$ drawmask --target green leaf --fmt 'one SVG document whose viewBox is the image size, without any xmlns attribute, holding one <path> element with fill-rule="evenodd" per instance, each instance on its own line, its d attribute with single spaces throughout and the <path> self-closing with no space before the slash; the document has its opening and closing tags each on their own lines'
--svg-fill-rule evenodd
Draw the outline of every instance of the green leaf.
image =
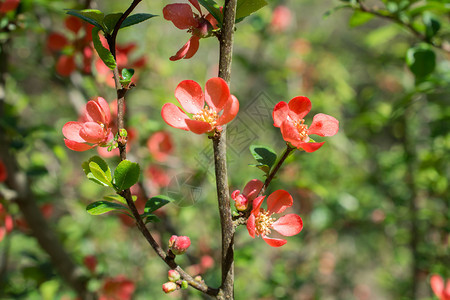
<svg viewBox="0 0 450 300">
<path fill-rule="evenodd" d="M 436 19 L 433 15 L 429 13 L 425 13 L 423 17 L 423 21 L 425 25 L 426 29 L 426 36 L 429 40 L 430 39 L 435 36 L 441 27 L 441 25 L 438 19 Z"/>
<path fill-rule="evenodd" d="M 239 19 L 244 18 L 255 12 L 268 4 L 265 0 L 237 0 L 236 15 L 236 19 Z"/>
<path fill-rule="evenodd" d="M 68 10 L 67 14 L 75 16 L 93 25 L 99 29 L 102 30 L 104 29 L 102 25 L 100 24 L 103 24 L 104 15 L 101 11 L 93 9 L 87 9 L 83 10 Z"/>
<path fill-rule="evenodd" d="M 128 208 L 120 204 L 114 203 L 115 202 L 103 201 L 97 201 L 90 204 L 86 207 L 86 210 L 89 214 L 94 215 L 98 215 L 106 213 L 111 211 L 118 210 L 123 210 L 128 211 Z"/>
<path fill-rule="evenodd" d="M 408 66 L 416 78 L 420 79 L 430 74 L 434 71 L 436 64 L 436 56 L 432 49 L 427 45 L 423 44 L 423 45 L 416 46 L 408 49 L 406 56 L 406 62 Z"/>
<path fill-rule="evenodd" d="M 145 204 L 144 212 L 148 213 L 152 213 L 158 209 L 169 203 L 174 201 L 173 199 L 167 196 L 163 195 L 160 195 L 153 197 L 147 201 L 146 206 Z"/>
<path fill-rule="evenodd" d="M 343 4 L 338 6 L 337 6 L 325 12 L 323 16 L 324 19 L 329 17 L 330 15 L 343 8 L 350 8 L 353 6 L 349 4 Z"/>
<path fill-rule="evenodd" d="M 356 27 L 364 24 L 370 20 L 375 16 L 369 13 L 359 11 L 355 11 L 351 17 L 349 21 L 349 26 L 352 27 Z"/>
<path fill-rule="evenodd" d="M 132 162 L 128 160 L 123 160 L 117 167 L 114 172 L 114 185 L 117 191 L 125 190 L 129 188 L 133 185 L 138 182 L 139 177 L 140 173 L 140 169 L 139 164 Z"/>
<path fill-rule="evenodd" d="M 218 27 L 221 28 L 223 23 L 223 15 L 220 10 L 220 6 L 213 0 L 198 0 L 199 3 L 208 10 L 208 11 L 218 22 Z"/>
<path fill-rule="evenodd" d="M 116 194 L 112 195 L 104 196 L 103 199 L 107 201 L 116 201 L 120 202 L 124 204 L 127 204 L 126 199 L 119 195 Z"/>
<path fill-rule="evenodd" d="M 253 156 L 260 165 L 267 165 L 271 169 L 276 160 L 277 159 L 277 155 L 275 151 L 269 147 L 262 145 L 251 145 L 250 147 L 250 151 Z"/>
<path fill-rule="evenodd" d="M 123 79 L 128 81 L 131 80 L 132 76 L 133 76 L 135 71 L 133 70 L 135 69 L 128 69 L 124 68 L 123 70 L 122 68 L 122 77 Z"/>
<path fill-rule="evenodd" d="M 264 173 L 268 174 L 270 171 L 270 167 L 268 165 L 262 164 L 249 164 L 249 166 L 256 167 L 263 171 Z"/>
<path fill-rule="evenodd" d="M 91 170 L 90 165 L 91 162 L 94 162 L 100 169 L 105 175 L 107 180 L 104 181 L 107 182 L 111 182 L 112 178 L 111 171 L 108 165 L 101 157 L 97 156 L 92 157 L 88 159 L 90 160 L 83 162 L 82 167 L 88 179 L 100 185 L 105 185 L 105 183 L 96 178 Z"/>
<path fill-rule="evenodd" d="M 103 21 L 104 29 L 105 33 L 112 34 L 113 31 L 117 22 L 123 14 L 121 13 L 115 13 L 113 14 L 109 14 L 104 17 Z"/>
<path fill-rule="evenodd" d="M 137 24 L 146 20 L 158 16 L 156 15 L 145 13 L 137 13 L 139 14 L 134 14 L 127 17 L 122 23 L 120 28 L 122 28 L 130 26 Z"/>
<path fill-rule="evenodd" d="M 149 213 L 144 213 L 140 215 L 143 220 L 144 218 L 144 222 L 145 224 L 149 223 L 153 223 L 160 222 L 160 220 L 156 215 Z"/>
<path fill-rule="evenodd" d="M 92 30 L 92 36 L 94 47 L 99 55 L 99 56 L 105 64 L 109 68 L 112 70 L 116 67 L 116 62 L 113 56 L 109 50 L 104 47 L 103 46 L 101 42 L 98 33 L 99 35 L 99 28 L 95 27 Z"/>
<path fill-rule="evenodd" d="M 92 161 L 92 162 L 89 163 L 89 167 L 91 172 L 94 177 L 95 178 L 103 184 L 103 185 L 112 187 L 111 180 L 112 179 L 108 179 L 107 175 L 105 173 L 100 167 L 97 163 Z"/>
</svg>

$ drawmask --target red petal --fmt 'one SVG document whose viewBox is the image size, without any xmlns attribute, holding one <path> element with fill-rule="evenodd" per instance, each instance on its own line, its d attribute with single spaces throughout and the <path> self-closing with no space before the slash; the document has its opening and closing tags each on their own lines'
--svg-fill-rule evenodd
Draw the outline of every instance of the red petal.
<svg viewBox="0 0 450 300">
<path fill-rule="evenodd" d="M 177 3 L 173 4 L 166 5 L 163 9 L 163 15 L 166 20 L 172 21 L 174 25 L 178 28 L 183 30 L 191 27 L 195 27 L 198 25 L 196 21 L 193 16 L 193 12 L 190 5 L 185 3 Z"/>
<path fill-rule="evenodd" d="M 282 246 L 287 243 L 287 241 L 283 239 L 270 238 L 265 236 L 262 236 L 263 240 L 269 245 L 273 247 L 278 247 Z"/>
<path fill-rule="evenodd" d="M 259 213 L 260 207 L 265 197 L 266 196 L 260 196 L 253 200 L 252 209 L 251 213 L 254 214 L 255 214 Z"/>
<path fill-rule="evenodd" d="M 65 20 L 65 24 L 66 28 L 67 28 L 76 34 L 77 34 L 83 25 L 80 19 L 74 16 L 68 16 Z"/>
<path fill-rule="evenodd" d="M 0 12 L 2 13 L 6 13 L 10 11 L 15 10 L 18 6 L 20 2 L 20 0 L 7 0 L 0 4 Z"/>
<path fill-rule="evenodd" d="M 217 112 L 221 111 L 230 98 L 230 93 L 228 85 L 223 79 L 218 77 L 210 78 L 206 83 L 205 90 L 205 100 L 207 104 Z"/>
<path fill-rule="evenodd" d="M 189 119 L 185 119 L 186 123 L 190 131 L 191 131 L 197 134 L 201 134 L 209 132 L 213 130 L 213 128 L 209 123 L 202 121 Z"/>
<path fill-rule="evenodd" d="M 321 136 L 331 136 L 335 135 L 338 131 L 339 127 L 339 123 L 338 120 L 331 116 L 324 114 L 318 114 L 314 116 L 313 121 L 311 125 L 308 129 L 308 134 L 315 134 Z"/>
<path fill-rule="evenodd" d="M 243 193 L 248 199 L 250 201 L 252 201 L 257 195 L 263 186 L 263 182 L 257 179 L 252 179 L 254 180 L 249 181 L 244 188 Z"/>
<path fill-rule="evenodd" d="M 62 76 L 69 76 L 76 68 L 75 62 L 73 56 L 68 56 L 64 55 L 60 57 L 57 63 L 56 68 L 57 73 L 61 75 Z"/>
<path fill-rule="evenodd" d="M 296 143 L 292 143 L 292 145 L 298 148 L 300 148 L 304 150 L 309 153 L 311 153 L 317 151 L 324 143 L 325 142 L 317 143 L 312 143 L 298 142 Z"/>
<path fill-rule="evenodd" d="M 111 115 L 110 108 L 108 103 L 104 98 L 100 97 L 98 97 L 95 101 L 97 102 L 101 109 L 102 114 L 103 112 L 104 118 L 104 124 L 107 125 L 111 122 Z"/>
<path fill-rule="evenodd" d="M 285 121 L 286 120 L 289 112 L 289 108 L 287 103 L 282 101 L 275 105 L 272 115 L 274 120 L 274 126 L 276 127 L 280 127 L 284 120 Z"/>
<path fill-rule="evenodd" d="M 240 190 L 236 190 L 232 192 L 231 197 L 234 201 L 239 194 L 240 194 Z"/>
<path fill-rule="evenodd" d="M 106 119 L 101 106 L 100 106 L 99 102 L 94 100 L 90 100 L 86 105 L 87 118 L 88 120 L 96 123 L 99 122 L 103 124 L 107 123 L 106 122 L 105 118 Z"/>
<path fill-rule="evenodd" d="M 239 110 L 239 102 L 237 98 L 233 95 L 230 95 L 229 99 L 224 107 L 222 115 L 219 118 L 217 122 L 218 125 L 223 125 L 228 123 L 233 120 L 236 116 Z"/>
<path fill-rule="evenodd" d="M 200 37 L 194 36 L 192 36 L 189 41 L 188 51 L 186 53 L 184 57 L 184 59 L 188 59 L 195 55 L 199 48 L 199 43 Z"/>
<path fill-rule="evenodd" d="M 202 12 L 200 6 L 198 2 L 198 0 L 189 0 L 189 1 L 199 12 L 201 16 L 202 14 Z"/>
<path fill-rule="evenodd" d="M 302 143 L 300 140 L 300 136 L 298 131 L 297 129 L 292 123 L 290 119 L 288 119 L 281 123 L 280 129 L 284 140 L 291 143 L 292 144 L 298 148 L 299 147 L 294 144 Z"/>
<path fill-rule="evenodd" d="M 67 122 L 63 127 L 62 132 L 65 137 L 69 140 L 81 143 L 87 142 L 79 135 L 83 123 L 71 121 L 72 122 Z"/>
<path fill-rule="evenodd" d="M 93 148 L 94 146 L 89 145 L 84 143 L 79 143 L 71 140 L 65 139 L 64 141 L 66 146 L 70 149 L 76 151 L 85 151 Z"/>
<path fill-rule="evenodd" d="M 189 50 L 190 45 L 191 41 L 190 39 L 175 55 L 169 58 L 172 61 L 176 61 L 181 59 L 185 57 Z"/>
<path fill-rule="evenodd" d="M 288 105 L 290 110 L 300 119 L 302 119 L 308 114 L 311 109 L 311 102 L 307 97 L 301 96 L 297 96 L 299 97 L 295 97 L 289 101 Z"/>
<path fill-rule="evenodd" d="M 192 80 L 185 80 L 179 83 L 175 91 L 175 96 L 178 101 L 186 112 L 190 113 L 195 114 L 199 112 L 203 109 L 204 105 L 204 98 L 203 94 L 202 89 L 198 83 Z"/>
<path fill-rule="evenodd" d="M 102 126 L 97 123 L 93 122 L 87 122 L 85 123 L 84 123 L 80 131 L 80 135 L 86 142 L 91 143 L 95 143 L 93 144 L 99 143 L 103 141 L 105 137 L 105 133 Z"/>
<path fill-rule="evenodd" d="M 274 230 L 285 236 L 292 236 L 297 234 L 302 230 L 303 226 L 303 222 L 300 216 L 299 216 L 295 214 L 288 214 L 282 217 L 281 217 L 272 225 Z"/>
<path fill-rule="evenodd" d="M 438 298 L 441 298 L 442 294 L 443 296 L 444 288 L 444 281 L 442 277 L 438 275 L 432 275 L 430 279 L 430 284 L 433 291 Z"/>
<path fill-rule="evenodd" d="M 283 212 L 286 208 L 292 206 L 293 202 L 293 198 L 292 197 L 287 191 L 281 190 L 276 190 L 276 191 L 269 195 L 268 200 L 267 198 L 268 211 L 271 213 L 279 213 Z"/>
<path fill-rule="evenodd" d="M 255 215 L 253 214 L 251 214 L 247 221 L 247 229 L 249 233 L 249 235 L 253 238 L 255 238 Z"/>
<path fill-rule="evenodd" d="M 188 131 L 189 129 L 186 124 L 185 120 L 189 119 L 185 113 L 178 107 L 175 105 L 171 103 L 166 103 L 162 108 L 161 113 L 163 120 L 169 125 L 175 128 L 182 129 Z"/>
<path fill-rule="evenodd" d="M 68 43 L 66 37 L 59 33 L 53 33 L 49 35 L 47 39 L 47 44 L 48 48 L 52 51 L 58 51 L 65 47 Z"/>
</svg>

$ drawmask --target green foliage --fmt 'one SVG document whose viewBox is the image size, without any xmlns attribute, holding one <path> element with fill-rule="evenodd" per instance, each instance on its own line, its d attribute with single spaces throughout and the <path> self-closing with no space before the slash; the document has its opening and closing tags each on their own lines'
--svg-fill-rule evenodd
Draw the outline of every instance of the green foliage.
<svg viewBox="0 0 450 300">
<path fill-rule="evenodd" d="M 213 0 L 198 0 L 199 3 L 208 10 L 208 11 L 218 22 L 218 27 L 220 28 L 222 27 L 223 19 L 223 15 L 220 10 L 220 6 Z"/>
<path fill-rule="evenodd" d="M 105 33 L 111 35 L 114 30 L 116 24 L 123 14 L 121 13 L 116 13 L 112 14 L 109 14 L 105 16 L 102 23 L 103 25 L 103 30 Z"/>
<path fill-rule="evenodd" d="M 355 10 L 349 21 L 349 24 L 351 27 L 355 27 L 360 26 L 366 23 L 375 17 L 374 16 L 374 15 L 369 13 L 363 12 L 356 10 Z"/>
<path fill-rule="evenodd" d="M 97 202 L 90 203 L 86 208 L 86 210 L 89 214 L 94 215 L 100 215 L 109 212 L 114 211 L 118 211 L 125 212 L 130 210 L 125 206 L 117 203 L 116 203 L 108 201 L 95 201 Z"/>
<path fill-rule="evenodd" d="M 268 4 L 265 0 L 237 0 L 236 15 L 236 20 L 240 20 L 244 18 L 257 11 Z"/>
<path fill-rule="evenodd" d="M 97 52 L 99 56 L 105 64 L 106 66 L 112 70 L 115 68 L 117 64 L 113 56 L 110 51 L 103 46 L 98 35 L 100 30 L 97 26 L 92 29 L 92 36 L 94 47 Z"/>
<path fill-rule="evenodd" d="M 139 164 L 131 162 L 129 160 L 125 160 L 120 162 L 114 172 L 114 180 L 113 184 L 116 190 L 119 191 L 125 190 L 129 188 L 138 182 L 140 174 L 140 169 Z"/>
<path fill-rule="evenodd" d="M 145 207 L 144 212 L 148 213 L 152 213 L 158 209 L 169 203 L 174 201 L 173 199 L 165 195 L 159 195 L 151 198 L 147 201 Z"/>
<path fill-rule="evenodd" d="M 67 14 L 75 16 L 93 25 L 97 28 L 101 30 L 103 30 L 104 29 L 102 25 L 103 23 L 104 15 L 100 10 L 92 9 L 85 9 L 83 10 L 69 10 L 68 9 Z"/>
<path fill-rule="evenodd" d="M 120 83 L 123 85 L 121 86 L 126 86 L 130 84 L 135 71 L 133 70 L 135 69 L 129 69 L 123 68 L 122 71 L 122 75 L 121 73 L 122 79 L 121 78 Z"/>
<path fill-rule="evenodd" d="M 111 171 L 107 163 L 103 159 L 98 156 L 93 156 L 87 161 L 86 161 L 81 165 L 88 179 L 100 185 L 113 187 L 111 182 L 112 178 Z"/>
<path fill-rule="evenodd" d="M 416 78 L 421 79 L 432 73 L 434 71 L 436 64 L 436 56 L 433 50 L 428 46 L 424 44 L 410 48 L 407 52 L 406 57 L 406 62 L 411 71 L 415 76 Z"/>
<path fill-rule="evenodd" d="M 250 147 L 250 151 L 252 155 L 259 164 L 253 164 L 249 165 L 252 166 L 256 167 L 260 169 L 267 174 L 271 171 L 270 170 L 276 161 L 277 157 L 277 155 L 275 151 L 271 148 L 267 146 L 261 145 L 251 145 Z"/>
<path fill-rule="evenodd" d="M 130 26 L 140 23 L 149 19 L 158 16 L 156 15 L 145 13 L 139 13 L 137 14 L 129 15 L 122 23 L 120 27 L 121 28 L 129 27 Z"/>
</svg>

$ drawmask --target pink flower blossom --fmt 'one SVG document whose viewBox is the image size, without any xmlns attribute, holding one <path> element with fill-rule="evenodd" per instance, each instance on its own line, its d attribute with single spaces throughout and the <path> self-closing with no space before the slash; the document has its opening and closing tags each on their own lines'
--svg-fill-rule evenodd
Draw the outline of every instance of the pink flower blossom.
<svg viewBox="0 0 450 300">
<path fill-rule="evenodd" d="M 170 293 L 177 290 L 178 286 L 175 282 L 168 281 L 170 282 L 167 282 L 162 285 L 162 289 L 166 294 L 169 293 Z"/>
<path fill-rule="evenodd" d="M 431 287 L 434 293 L 439 299 L 440 300 L 450 300 L 450 279 L 447 279 L 447 280 L 444 287 L 444 280 L 441 276 L 437 275 L 432 275 L 430 279 L 430 281 Z"/>
<path fill-rule="evenodd" d="M 313 152 L 319 149 L 324 143 L 312 142 L 311 143 L 309 135 L 314 134 L 321 136 L 334 136 L 338 131 L 339 127 L 339 123 L 335 118 L 325 114 L 320 113 L 314 116 L 313 121 L 310 127 L 303 123 L 306 121 L 303 118 L 308 114 L 311 109 L 311 101 L 306 97 L 300 96 L 292 99 L 287 103 L 282 101 L 275 106 L 273 112 L 274 126 L 280 128 L 284 140 L 300 150 L 300 148 L 308 152 Z"/>
<path fill-rule="evenodd" d="M 0 1 L 0 13 L 6 13 L 10 11 L 16 10 L 16 9 L 20 3 L 20 0 L 3 0 L 5 1 Z"/>
<path fill-rule="evenodd" d="M 163 106 L 161 114 L 165 122 L 172 127 L 194 132 L 197 134 L 209 133 L 215 130 L 220 131 L 222 130 L 221 126 L 233 120 L 237 114 L 239 109 L 239 103 L 236 97 L 230 94 L 229 88 L 226 82 L 220 78 L 216 77 L 210 79 L 206 82 L 205 93 L 204 95 L 201 88 L 197 82 L 190 80 L 183 80 L 177 87 L 175 91 L 175 96 L 180 104 L 186 112 L 193 116 L 190 117 L 178 107 L 171 103 L 167 103 Z"/>
<path fill-rule="evenodd" d="M 271 24 L 271 29 L 275 32 L 282 32 L 286 30 L 290 25 L 292 21 L 292 14 L 289 8 L 283 5 L 278 5 L 274 10 L 272 15 Z"/>
<path fill-rule="evenodd" d="M 157 131 L 151 135 L 147 141 L 147 147 L 149 151 L 155 160 L 162 162 L 167 160 L 168 156 L 172 153 L 174 148 L 173 143 L 171 136 L 168 132 L 164 131 Z"/>
<path fill-rule="evenodd" d="M 75 151 L 85 151 L 93 148 L 97 146 L 105 146 L 109 140 L 113 139 L 113 135 L 109 126 L 111 119 L 110 109 L 108 103 L 103 98 L 99 97 L 98 98 L 88 101 L 80 122 L 71 121 L 66 123 L 63 127 L 62 131 L 65 138 L 65 143 L 68 148 Z"/>
<path fill-rule="evenodd" d="M 109 278 L 105 279 L 101 290 L 99 300 L 131 300 L 135 289 L 135 283 L 121 275 L 120 275 L 113 278 Z"/>
<path fill-rule="evenodd" d="M 181 279 L 181 277 L 178 271 L 174 270 L 169 270 L 168 273 L 168 278 L 171 282 L 175 282 Z"/>
<path fill-rule="evenodd" d="M 186 236 L 180 236 L 172 235 L 172 236 L 169 240 L 169 249 L 176 255 L 180 255 L 185 253 L 189 247 L 191 243 L 190 238 Z"/>
<path fill-rule="evenodd" d="M 165 19 L 173 22 L 174 25 L 179 29 L 183 30 L 187 29 L 192 35 L 190 39 L 174 56 L 170 57 L 170 61 L 175 61 L 183 58 L 188 59 L 195 55 L 199 47 L 199 39 L 210 36 L 212 28 L 216 28 L 217 22 L 211 14 L 204 16 L 197 0 L 188 0 L 196 9 L 200 15 L 193 13 L 191 6 L 185 3 L 180 3 L 170 4 L 164 7 L 163 14 Z"/>
<path fill-rule="evenodd" d="M 254 179 L 250 181 L 249 181 L 244 188 L 243 193 L 240 193 L 240 190 L 236 190 L 231 194 L 231 198 L 235 201 L 235 206 L 238 211 L 243 211 L 247 209 L 248 207 L 257 196 L 259 192 L 263 186 L 263 184 L 260 180 Z"/>
<path fill-rule="evenodd" d="M 8 214 L 5 207 L 0 203 L 0 243 L 6 235 L 7 233 L 11 232 L 14 226 L 13 220 L 11 216 L 11 215 Z"/>
<path fill-rule="evenodd" d="M 267 202 L 267 210 L 260 208 L 265 196 L 257 197 L 253 202 L 253 207 L 250 216 L 247 221 L 247 228 L 249 233 L 252 238 L 256 236 L 261 236 L 266 243 L 273 247 L 279 247 L 284 245 L 287 241 L 283 239 L 273 238 L 268 237 L 272 229 L 285 236 L 292 236 L 297 234 L 303 229 L 303 222 L 300 216 L 293 214 L 288 214 L 281 217 L 277 220 L 271 215 L 281 213 L 293 204 L 293 200 L 290 194 L 283 190 L 278 190 L 269 195 Z"/>
</svg>

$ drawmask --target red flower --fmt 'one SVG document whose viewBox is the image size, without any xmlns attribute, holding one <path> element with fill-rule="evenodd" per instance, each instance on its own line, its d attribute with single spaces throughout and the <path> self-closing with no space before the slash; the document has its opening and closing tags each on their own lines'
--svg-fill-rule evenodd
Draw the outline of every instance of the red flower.
<svg viewBox="0 0 450 300">
<path fill-rule="evenodd" d="M 3 205 L 0 202 L 0 242 L 1 242 L 7 233 L 11 232 L 14 226 L 12 217 L 7 212 Z"/>
<path fill-rule="evenodd" d="M 436 296 L 441 300 L 450 300 L 450 279 L 447 279 L 445 286 L 444 285 L 444 281 L 442 277 L 438 275 L 432 275 L 430 281 L 431 287 Z"/>
<path fill-rule="evenodd" d="M 6 180 L 8 176 L 7 170 L 5 164 L 0 159 L 0 182 L 2 182 L 6 181 Z"/>
<path fill-rule="evenodd" d="M 204 95 L 199 84 L 191 80 L 183 80 L 177 87 L 175 91 L 175 97 L 187 113 L 192 114 L 192 118 L 188 117 L 179 107 L 171 103 L 167 103 L 163 106 L 161 114 L 165 122 L 170 126 L 199 134 L 208 133 L 214 130 L 221 131 L 221 126 L 233 120 L 238 112 L 239 108 L 239 103 L 236 97 L 230 94 L 228 85 L 223 79 L 217 77 L 209 79 L 206 83 Z M 221 116 L 219 114 L 223 110 Z"/>
<path fill-rule="evenodd" d="M 147 147 L 149 151 L 155 160 L 162 162 L 167 160 L 168 156 L 173 152 L 173 142 L 171 137 L 169 133 L 165 131 L 158 131 L 153 133 L 147 141 Z"/>
<path fill-rule="evenodd" d="M 190 246 L 191 244 L 190 238 L 186 236 L 180 236 L 172 235 L 172 236 L 169 240 L 169 247 L 173 254 L 178 255 L 184 254 Z"/>
<path fill-rule="evenodd" d="M 200 15 L 193 13 L 190 5 L 185 3 L 180 3 L 170 4 L 164 7 L 163 14 L 165 19 L 173 22 L 176 27 L 182 30 L 188 29 L 192 36 L 189 40 L 174 56 L 170 57 L 171 62 L 184 58 L 185 59 L 191 58 L 197 51 L 199 47 L 199 39 L 210 36 L 212 28 L 216 28 L 217 22 L 211 14 L 204 16 L 197 0 L 189 0 L 190 3 L 196 8 Z"/>
<path fill-rule="evenodd" d="M 5 0 L 0 2 L 0 13 L 7 13 L 7 12 L 15 10 L 18 6 L 20 2 L 20 0 Z"/>
<path fill-rule="evenodd" d="M 120 275 L 114 278 L 106 278 L 102 287 L 100 296 L 99 300 L 131 300 L 135 289 L 135 283 Z"/>
<path fill-rule="evenodd" d="M 300 216 L 293 214 L 288 214 L 281 217 L 277 220 L 271 215 L 281 213 L 293 204 L 293 200 L 290 194 L 283 190 L 278 190 L 269 195 L 267 202 L 267 210 L 262 209 L 261 206 L 265 196 L 257 197 L 253 202 L 253 208 L 250 216 L 247 221 L 247 228 L 249 233 L 252 238 L 256 236 L 261 236 L 266 243 L 273 247 L 279 247 L 284 245 L 287 241 L 283 239 L 271 238 L 267 237 L 271 232 L 272 229 L 285 236 L 292 236 L 297 234 L 303 229 L 303 222 Z"/>
<path fill-rule="evenodd" d="M 83 258 L 83 263 L 91 273 L 95 273 L 96 268 L 98 263 L 97 258 L 93 255 L 88 255 Z"/>
<path fill-rule="evenodd" d="M 253 203 L 252 202 L 256 197 L 263 186 L 263 184 L 260 180 L 254 179 L 250 181 L 249 181 L 244 188 L 242 195 L 239 190 L 235 190 L 231 195 L 231 197 L 235 202 L 235 206 L 238 211 L 243 211 L 247 209 L 249 204 Z"/>
<path fill-rule="evenodd" d="M 93 148 L 97 146 L 105 146 L 107 142 L 113 138 L 113 135 L 109 126 L 111 119 L 110 109 L 108 103 L 103 98 L 99 97 L 97 99 L 88 101 L 85 111 L 80 122 L 76 122 L 72 121 L 65 124 L 62 130 L 63 134 L 65 137 L 65 143 L 68 148 L 75 151 L 85 151 Z"/>
<path fill-rule="evenodd" d="M 325 114 L 318 114 L 314 116 L 312 124 L 309 128 L 304 122 L 304 117 L 308 114 L 311 109 L 311 102 L 307 97 L 299 96 L 290 100 L 288 105 L 286 102 L 279 102 L 274 108 L 273 112 L 274 126 L 280 128 L 284 140 L 290 143 L 296 148 L 305 150 L 307 152 L 313 152 L 319 149 L 324 143 L 310 142 L 310 138 L 309 135 L 314 134 L 321 136 L 334 136 L 338 131 L 339 127 L 339 123 L 335 118 Z"/>
<path fill-rule="evenodd" d="M 79 53 L 80 57 L 81 55 L 82 67 L 79 68 L 85 73 L 91 73 L 91 66 L 93 51 L 91 44 L 92 39 L 91 32 L 93 25 L 87 23 L 83 23 L 81 20 L 74 16 L 70 16 L 65 19 L 65 27 L 71 31 L 74 36 L 71 40 L 67 39 L 66 36 L 60 33 L 51 33 L 47 40 L 47 45 L 50 50 L 54 52 L 61 52 L 63 53 L 59 58 L 56 64 L 56 72 L 62 76 L 69 76 L 77 67 L 76 57 Z"/>
<path fill-rule="evenodd" d="M 272 15 L 271 24 L 271 29 L 275 32 L 282 32 L 286 30 L 290 25 L 292 21 L 292 14 L 289 8 L 283 5 L 278 5 L 274 10 Z"/>
</svg>

